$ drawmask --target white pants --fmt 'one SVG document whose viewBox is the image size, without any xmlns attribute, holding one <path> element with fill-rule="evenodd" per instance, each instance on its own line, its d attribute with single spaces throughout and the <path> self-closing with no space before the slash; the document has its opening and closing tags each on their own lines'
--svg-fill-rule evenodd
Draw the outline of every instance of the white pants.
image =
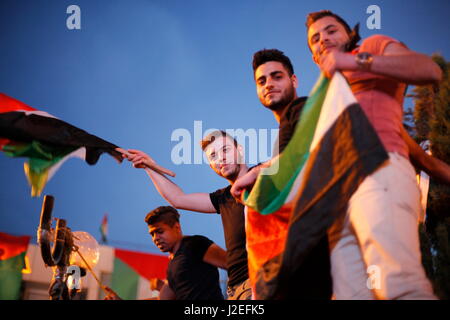
<svg viewBox="0 0 450 320">
<path fill-rule="evenodd" d="M 389 153 L 389 160 L 374 173 L 366 178 L 350 199 L 348 209 L 345 215 L 330 228 L 329 233 L 334 299 L 435 299 L 431 285 L 425 274 L 421 261 L 418 228 L 418 220 L 420 209 L 420 192 L 416 181 L 414 169 L 408 160 L 396 153 Z"/>
</svg>

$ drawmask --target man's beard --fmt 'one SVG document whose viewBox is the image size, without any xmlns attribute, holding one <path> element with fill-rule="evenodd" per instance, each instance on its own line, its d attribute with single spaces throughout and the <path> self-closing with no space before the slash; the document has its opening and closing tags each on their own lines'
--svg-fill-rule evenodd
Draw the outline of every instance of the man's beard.
<svg viewBox="0 0 450 320">
<path fill-rule="evenodd" d="M 220 175 L 224 178 L 228 180 L 230 180 L 235 181 L 239 175 L 240 169 L 241 164 L 236 164 L 236 165 L 233 171 L 228 173 L 227 175 L 222 175 L 222 172 L 220 172 Z"/>
<path fill-rule="evenodd" d="M 264 106 L 272 111 L 275 111 L 281 109 L 285 107 L 293 101 L 295 97 L 295 89 L 292 85 L 290 88 L 286 90 L 280 100 L 269 104 L 265 102 L 265 100 L 260 99 L 261 102 Z"/>
</svg>

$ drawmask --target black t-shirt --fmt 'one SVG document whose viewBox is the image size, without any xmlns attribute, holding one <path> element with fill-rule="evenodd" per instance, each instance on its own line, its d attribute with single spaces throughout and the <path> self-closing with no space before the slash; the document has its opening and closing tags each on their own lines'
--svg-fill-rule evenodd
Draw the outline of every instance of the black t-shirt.
<svg viewBox="0 0 450 320">
<path fill-rule="evenodd" d="M 223 296 L 219 284 L 219 273 L 217 267 L 211 265 L 203 261 L 205 253 L 213 242 L 204 236 L 185 236 L 182 240 L 179 248 L 172 259 L 169 263 L 167 271 L 167 277 L 170 288 L 174 291 L 177 300 L 223 300 Z"/>
<path fill-rule="evenodd" d="M 246 246 L 244 206 L 235 200 L 230 193 L 231 185 L 229 186 L 209 194 L 211 201 L 215 208 L 217 213 L 221 215 L 227 252 L 228 285 L 233 286 L 242 282 L 248 278 L 248 264 Z"/>
<path fill-rule="evenodd" d="M 287 145 L 291 139 L 300 116 L 300 114 L 307 99 L 307 97 L 300 97 L 291 102 L 291 104 L 285 109 L 284 113 L 280 116 L 279 133 L 278 141 L 279 143 L 279 153 L 281 153 Z"/>
<path fill-rule="evenodd" d="M 331 266 L 329 254 L 328 238 L 326 233 L 314 248 L 313 247 L 303 262 L 289 280 L 289 285 L 285 294 L 288 299 L 321 299 L 325 300 L 330 299 L 332 292 Z M 280 118 L 279 135 L 279 153 L 283 151 L 291 139 L 293 135 L 307 97 L 300 97 L 292 102 L 286 109 Z"/>
</svg>

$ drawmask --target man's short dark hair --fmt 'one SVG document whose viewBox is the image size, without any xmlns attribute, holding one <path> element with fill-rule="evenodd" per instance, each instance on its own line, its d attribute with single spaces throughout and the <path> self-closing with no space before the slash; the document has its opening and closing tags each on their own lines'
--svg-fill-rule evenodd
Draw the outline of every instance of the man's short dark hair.
<svg viewBox="0 0 450 320">
<path fill-rule="evenodd" d="M 200 143 L 201 145 L 202 150 L 205 151 L 206 147 L 213 142 L 219 137 L 226 137 L 232 140 L 236 148 L 238 145 L 238 143 L 236 139 L 226 132 L 222 130 L 215 130 L 207 135 L 204 139 L 202 139 Z"/>
<path fill-rule="evenodd" d="M 349 34 L 351 33 L 351 29 L 347 22 L 342 18 L 338 15 L 329 10 L 321 10 L 321 11 L 309 13 L 307 17 L 306 23 L 307 30 L 308 30 L 310 26 L 318 20 L 328 16 L 335 18 L 337 21 L 343 25 L 347 33 Z"/>
<path fill-rule="evenodd" d="M 177 210 L 171 206 L 161 206 L 151 211 L 147 214 L 145 218 L 145 222 L 149 225 L 153 225 L 157 223 L 162 222 L 172 227 L 176 224 L 174 223 L 179 223 L 179 214 Z"/>
<path fill-rule="evenodd" d="M 345 51 L 350 51 L 354 50 L 357 46 L 357 44 L 361 38 L 359 34 L 359 23 L 354 26 L 353 31 L 346 21 L 338 15 L 329 10 L 321 10 L 321 11 L 309 13 L 306 20 L 305 24 L 308 32 L 310 26 L 318 20 L 327 17 L 332 17 L 336 19 L 339 23 L 343 25 L 344 28 L 349 36 L 349 40 L 345 47 Z M 307 43 L 310 50 L 311 48 L 308 39 Z"/>
<path fill-rule="evenodd" d="M 255 74 L 256 69 L 261 65 L 267 62 L 274 61 L 282 63 L 285 68 L 288 72 L 289 76 L 292 76 L 294 73 L 294 69 L 290 60 L 282 51 L 275 49 L 263 49 L 253 54 L 253 73 Z"/>
</svg>

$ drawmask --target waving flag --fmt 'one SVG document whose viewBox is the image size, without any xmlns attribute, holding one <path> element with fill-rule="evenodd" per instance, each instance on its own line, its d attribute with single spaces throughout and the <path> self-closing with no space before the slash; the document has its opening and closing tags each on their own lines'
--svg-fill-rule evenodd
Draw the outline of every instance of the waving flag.
<svg viewBox="0 0 450 320">
<path fill-rule="evenodd" d="M 120 153 L 114 150 L 117 146 L 99 138 L 56 118 L 45 112 L 34 109 L 17 100 L 0 93 L 0 150 L 10 157 L 28 157 L 28 161 L 24 166 L 25 172 L 32 189 L 32 196 L 39 196 L 47 182 L 65 161 L 71 157 L 79 157 L 91 165 L 95 164 L 102 153 L 106 152 L 121 162 L 122 158 Z"/>
<path fill-rule="evenodd" d="M 321 76 L 312 91 L 303 109 L 291 140 L 272 166 L 276 166 L 278 170 L 276 174 L 264 174 L 273 171 L 270 167 L 262 171 L 250 194 L 245 194 L 247 246 L 249 261 L 249 273 L 255 295 L 259 299 L 270 299 L 282 297 L 292 278 L 314 246 L 322 239 L 337 216 L 346 212 L 347 203 L 361 182 L 381 165 L 389 157 L 373 128 L 357 102 L 343 76 L 337 72 L 331 81 Z"/>
<path fill-rule="evenodd" d="M 139 278 L 142 277 L 148 280 L 153 278 L 166 279 L 166 272 L 169 262 L 169 258 L 166 256 L 141 252 L 118 249 L 115 249 L 114 271 L 113 272 L 111 282 L 111 286 L 116 293 L 123 299 L 128 300 L 136 300 L 137 292 L 139 285 Z"/>
<path fill-rule="evenodd" d="M 107 213 L 105 213 L 102 219 L 102 221 L 99 230 L 100 230 L 101 238 L 101 242 L 105 244 L 106 243 L 107 243 L 108 225 L 108 217 Z"/>
</svg>

